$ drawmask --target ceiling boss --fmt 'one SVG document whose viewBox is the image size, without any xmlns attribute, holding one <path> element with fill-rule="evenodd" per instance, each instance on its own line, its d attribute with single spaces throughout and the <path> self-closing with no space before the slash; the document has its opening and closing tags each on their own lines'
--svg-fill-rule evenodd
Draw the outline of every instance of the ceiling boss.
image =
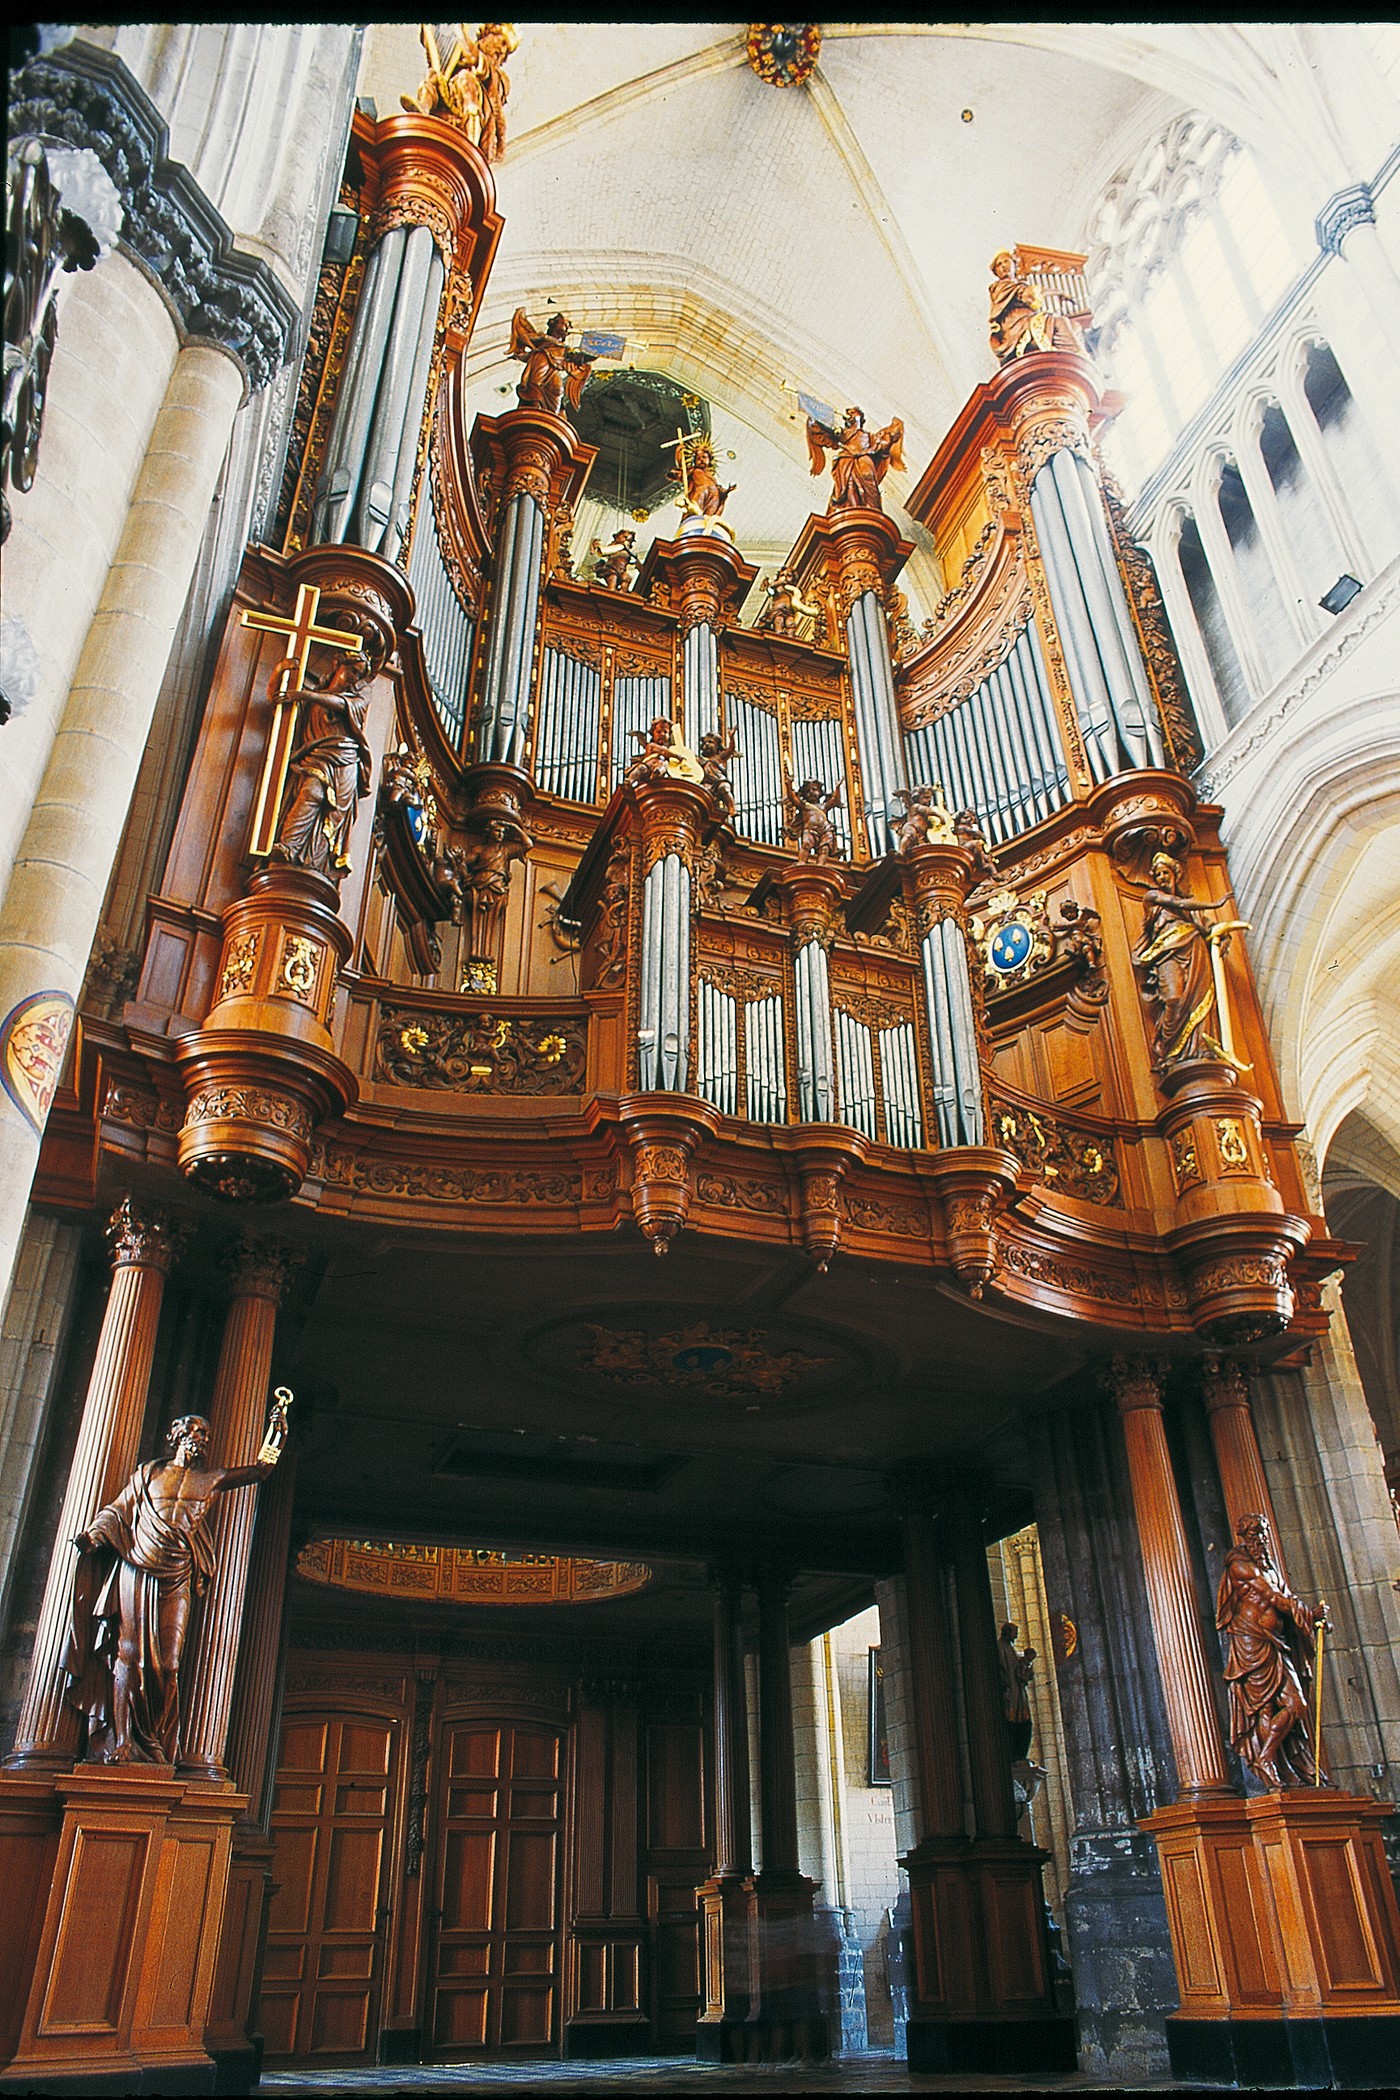
<svg viewBox="0 0 1400 2100">
<path fill-rule="evenodd" d="M 751 24 L 746 43 L 748 63 L 761 80 L 775 86 L 802 85 L 809 79 L 816 67 L 822 35 L 817 24 Z"/>
</svg>

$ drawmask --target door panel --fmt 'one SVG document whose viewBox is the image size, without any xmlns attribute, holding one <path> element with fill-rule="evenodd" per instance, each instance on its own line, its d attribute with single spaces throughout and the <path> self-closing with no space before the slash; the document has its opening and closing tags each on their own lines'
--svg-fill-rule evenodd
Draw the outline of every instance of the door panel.
<svg viewBox="0 0 1400 2100">
<path fill-rule="evenodd" d="M 547 2050 L 558 2041 L 559 2021 L 562 1740 L 558 1731 L 541 1725 L 467 1721 L 446 1726 L 439 1763 L 438 1922 L 431 1962 L 428 2029 L 436 2055 L 496 2049 Z"/>
<path fill-rule="evenodd" d="M 398 1737 L 397 1723 L 360 1717 L 292 1716 L 285 1722 L 272 1819 L 274 1897 L 271 1905 L 260 2017 L 268 2058 L 292 2056 L 347 2060 L 371 2053 L 377 2032 L 381 1958 L 381 1920 Z"/>
</svg>

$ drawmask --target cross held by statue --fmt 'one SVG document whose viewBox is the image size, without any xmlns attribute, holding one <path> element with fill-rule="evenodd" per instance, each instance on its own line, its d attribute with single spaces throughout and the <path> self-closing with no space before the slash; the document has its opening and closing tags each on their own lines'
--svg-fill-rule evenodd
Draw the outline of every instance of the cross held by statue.
<svg viewBox="0 0 1400 2100">
<path fill-rule="evenodd" d="M 317 616 L 321 594 L 316 585 L 299 585 L 292 616 L 247 609 L 241 612 L 242 626 L 286 637 L 286 655 L 278 666 L 273 719 L 256 802 L 249 848 L 250 858 L 266 858 L 275 840 L 296 727 L 296 705 L 284 696 L 304 686 L 311 647 L 316 644 L 353 654 L 363 649 L 363 638 L 357 633 L 318 624 Z"/>
</svg>

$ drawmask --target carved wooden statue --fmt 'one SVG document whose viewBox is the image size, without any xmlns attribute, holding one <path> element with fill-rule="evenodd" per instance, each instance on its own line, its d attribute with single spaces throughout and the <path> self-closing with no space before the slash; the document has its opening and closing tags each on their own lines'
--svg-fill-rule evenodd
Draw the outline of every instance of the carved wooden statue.
<svg viewBox="0 0 1400 2100">
<path fill-rule="evenodd" d="M 827 793 L 821 780 L 809 779 L 797 786 L 785 771 L 785 828 L 788 836 L 795 841 L 798 858 L 820 863 L 833 861 L 843 856 L 840 841 L 829 814 L 840 802 L 840 786 Z"/>
<path fill-rule="evenodd" d="M 1276 1562 L 1269 1523 L 1261 1513 L 1242 1516 L 1237 1527 L 1238 1542 L 1227 1557 L 1218 1591 L 1216 1623 L 1226 1642 L 1225 1679 L 1229 1690 L 1231 1743 L 1247 1767 L 1270 1788 L 1316 1784 L 1318 1777 L 1308 1727 L 1314 1640 L 1320 1623 L 1325 1624 L 1325 1606 L 1308 1607 L 1288 1588 Z"/>
<path fill-rule="evenodd" d="M 944 801 L 941 783 L 935 782 L 930 785 L 917 785 L 909 789 L 895 788 L 893 798 L 903 803 L 906 814 L 896 822 L 895 829 L 897 850 L 903 855 L 924 844 L 939 844 L 957 841 L 953 818 Z"/>
<path fill-rule="evenodd" d="M 376 658 L 363 649 L 336 662 L 324 683 L 283 694 L 278 686 L 283 666 L 274 671 L 269 697 L 299 704 L 301 739 L 290 760 L 292 790 L 281 813 L 270 859 L 313 870 L 339 883 L 350 871 L 347 847 L 361 797 L 369 791 L 373 760 L 364 729 L 371 700 L 367 689 L 377 672 Z"/>
<path fill-rule="evenodd" d="M 799 637 L 801 615 L 820 620 L 820 608 L 807 602 L 802 596 L 793 570 L 785 565 L 779 568 L 772 580 L 763 586 L 770 602 L 763 622 L 772 632 L 782 637 L 795 639 Z"/>
<path fill-rule="evenodd" d="M 731 733 L 726 740 L 714 732 L 708 732 L 699 738 L 698 755 L 702 766 L 704 783 L 723 818 L 732 818 L 735 812 L 735 800 L 727 775 L 727 765 L 737 754 L 739 746 Z"/>
<path fill-rule="evenodd" d="M 812 475 L 822 473 L 826 451 L 835 453 L 831 462 L 833 489 L 829 510 L 853 508 L 882 511 L 881 484 L 890 466 L 903 470 L 902 450 L 903 424 L 898 418 L 876 433 L 867 432 L 863 410 L 853 406 L 846 411 L 840 431 L 810 417 L 806 428 Z"/>
<path fill-rule="evenodd" d="M 544 332 L 537 331 L 523 308 L 513 314 L 509 355 L 525 365 L 516 390 L 521 406 L 561 415 L 565 401 L 576 410 L 594 361 L 589 354 L 566 347 L 571 324 L 567 316 L 556 312 L 550 319 Z"/>
<path fill-rule="evenodd" d="M 970 808 L 956 812 L 953 821 L 954 832 L 958 842 L 972 853 L 974 865 L 973 887 L 996 878 L 998 871 L 990 852 L 976 812 Z"/>
<path fill-rule="evenodd" d="M 491 163 L 499 162 L 503 155 L 506 141 L 505 108 L 509 93 L 509 79 L 504 69 L 505 61 L 518 47 L 518 37 L 510 24 L 487 23 L 480 25 L 476 42 L 477 66 L 481 104 L 480 148 L 484 158 Z"/>
<path fill-rule="evenodd" d="M 87 1760 L 104 1763 L 174 1763 L 179 1747 L 179 1666 L 192 1600 L 204 1591 L 216 1568 L 206 1523 L 215 1495 L 266 1480 L 277 1462 L 285 1439 L 290 1393 L 279 1387 L 261 1450 L 252 1465 L 223 1469 L 206 1464 L 211 1425 L 201 1416 L 180 1417 L 167 1434 L 172 1457 L 140 1465 L 119 1495 L 73 1541 L 80 1555 L 74 1577 L 71 1623 L 62 1665 L 71 1682 L 70 1699 L 86 1717 Z"/>
<path fill-rule="evenodd" d="M 413 95 L 401 97 L 401 106 L 408 112 L 441 117 L 459 127 L 473 144 L 480 142 L 483 112 L 481 56 L 478 44 L 468 36 L 465 24 L 457 24 L 444 52 L 436 30 L 448 25 L 420 24 L 420 37 L 428 64 L 428 75 Z"/>
<path fill-rule="evenodd" d="M 699 783 L 705 780 L 704 768 L 668 718 L 655 718 L 646 731 L 633 729 L 628 734 L 642 746 L 627 765 L 625 778 L 634 782 L 658 779 L 684 779 Z"/>
<path fill-rule="evenodd" d="M 1083 351 L 1083 338 L 1073 320 L 1048 308 L 1042 290 L 1029 278 L 1018 274 L 1011 251 L 1001 251 L 992 261 L 993 282 L 989 290 L 989 343 L 1000 365 L 1030 352 L 1062 348 Z"/>
<path fill-rule="evenodd" d="M 1002 1674 L 1004 1709 L 1011 1741 L 1012 1759 L 1024 1759 L 1029 1752 L 1033 1726 L 1033 1717 L 1029 1697 L 1029 1688 L 1038 1656 L 1036 1649 L 1029 1646 L 1021 1652 L 1015 1647 L 1019 1628 L 1008 1621 L 1001 1626 L 998 1644 L 998 1658 Z"/>
<path fill-rule="evenodd" d="M 1150 862 L 1153 883 L 1146 888 L 1144 930 L 1132 956 L 1142 975 L 1143 996 L 1153 1017 L 1152 1056 L 1158 1070 L 1190 1057 L 1206 1057 L 1230 1061 L 1228 1052 L 1209 1026 L 1216 1021 L 1217 990 L 1211 955 L 1211 936 L 1233 929 L 1212 927 L 1208 915 L 1228 900 L 1193 901 L 1182 893 L 1183 869 L 1169 853 L 1157 852 Z"/>
<path fill-rule="evenodd" d="M 613 590 L 627 590 L 630 586 L 630 571 L 637 567 L 637 558 L 634 553 L 635 533 L 628 527 L 619 530 L 605 549 L 596 538 L 590 541 L 589 553 L 594 560 L 591 582 Z"/>
<path fill-rule="evenodd" d="M 682 493 L 677 499 L 685 518 L 700 517 L 729 536 L 729 528 L 722 524 L 721 515 L 729 494 L 733 493 L 735 484 L 719 485 L 715 470 L 717 462 L 712 444 L 703 437 L 688 437 L 678 433 L 675 447 L 676 475 L 682 486 Z"/>
</svg>

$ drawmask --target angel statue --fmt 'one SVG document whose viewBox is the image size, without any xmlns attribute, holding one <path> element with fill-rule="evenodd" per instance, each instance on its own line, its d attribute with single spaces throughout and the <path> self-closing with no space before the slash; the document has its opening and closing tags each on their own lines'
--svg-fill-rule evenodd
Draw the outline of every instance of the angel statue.
<svg viewBox="0 0 1400 2100">
<path fill-rule="evenodd" d="M 140 1465 L 113 1501 L 98 1511 L 72 1542 L 77 1550 L 69 1630 L 61 1666 L 70 1682 L 69 1700 L 86 1719 L 86 1755 L 88 1762 L 174 1764 L 180 1745 L 179 1669 L 191 1608 L 214 1574 L 217 1560 L 207 1524 L 215 1496 L 267 1480 L 278 1461 L 287 1433 L 291 1391 L 278 1387 L 262 1444 L 251 1464 L 225 1468 L 209 1463 L 210 1424 L 203 1416 L 181 1416 L 167 1432 L 168 1457 Z"/>
<path fill-rule="evenodd" d="M 905 813 L 895 824 L 897 850 L 904 855 L 925 844 L 956 843 L 953 815 L 944 803 L 942 785 L 936 781 L 930 785 L 917 785 L 911 788 L 894 788 L 892 798 L 904 804 Z"/>
<path fill-rule="evenodd" d="M 669 718 L 656 718 L 646 731 L 633 728 L 628 735 L 642 747 L 627 763 L 625 778 L 635 783 L 657 779 L 684 779 L 700 784 L 705 780 L 704 767 Z"/>
<path fill-rule="evenodd" d="M 629 570 L 639 566 L 634 552 L 635 532 L 629 528 L 622 528 L 616 532 L 612 541 L 604 548 L 595 537 L 589 544 L 589 557 L 594 564 L 589 581 L 610 589 L 624 591 L 630 587 Z"/>
<path fill-rule="evenodd" d="M 839 804 L 841 793 L 839 786 L 827 794 L 822 781 L 809 779 L 796 786 L 786 768 L 784 772 L 785 806 L 785 831 L 796 843 L 799 859 L 822 863 L 842 857 L 840 842 L 829 813 Z"/>
<path fill-rule="evenodd" d="M 420 37 L 428 63 L 428 76 L 412 96 L 401 96 L 402 109 L 414 113 L 443 117 L 463 130 L 471 143 L 478 143 L 482 119 L 482 87 L 478 45 L 468 36 L 465 23 L 455 25 L 455 37 L 446 42 L 453 25 L 436 25 L 420 24 Z M 447 48 L 444 57 L 439 31 Z"/>
<path fill-rule="evenodd" d="M 697 753 L 703 772 L 703 781 L 722 818 L 733 819 L 736 808 L 734 794 L 727 776 L 727 766 L 738 754 L 738 744 L 732 733 L 726 736 L 710 731 L 699 737 Z"/>
<path fill-rule="evenodd" d="M 864 412 L 855 406 L 846 410 L 840 431 L 809 416 L 806 425 L 812 476 L 822 473 L 825 452 L 832 451 L 833 494 L 828 509 L 864 509 L 883 511 L 880 487 L 889 466 L 903 470 L 903 423 L 897 418 L 876 433 L 866 431 Z"/>
<path fill-rule="evenodd" d="M 772 633 L 785 638 L 799 638 L 801 618 L 806 617 L 821 621 L 821 608 L 804 600 L 794 571 L 789 565 L 779 567 L 771 581 L 765 582 L 763 588 L 770 601 L 761 622 Z"/>
<path fill-rule="evenodd" d="M 517 309 L 513 317 L 509 355 L 525 365 L 516 389 L 521 406 L 541 410 L 556 416 L 561 415 L 565 399 L 571 408 L 577 409 L 594 360 L 589 354 L 566 347 L 572 323 L 562 312 L 553 314 L 544 333 L 537 332 L 523 309 Z"/>
</svg>

